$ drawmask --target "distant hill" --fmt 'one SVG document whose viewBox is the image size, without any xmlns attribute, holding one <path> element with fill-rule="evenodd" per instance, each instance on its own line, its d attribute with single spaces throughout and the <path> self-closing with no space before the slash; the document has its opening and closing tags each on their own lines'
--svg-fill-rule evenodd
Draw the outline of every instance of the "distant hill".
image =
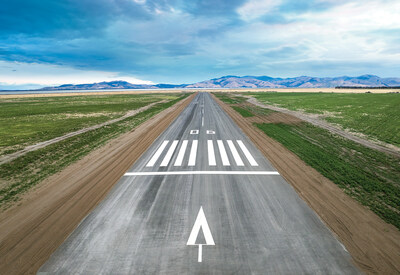
<svg viewBox="0 0 400 275">
<path fill-rule="evenodd" d="M 124 81 L 113 81 L 109 82 L 102 82 L 90 84 L 65 84 L 60 86 L 54 87 L 46 87 L 37 90 L 47 91 L 52 90 L 92 90 L 113 89 L 148 89 L 171 88 L 175 88 L 180 87 L 183 85 L 163 84 L 148 85 L 146 84 L 132 84 L 128 82 Z"/>
<path fill-rule="evenodd" d="M 226 76 L 193 84 L 187 85 L 184 87 L 191 88 L 331 88 L 339 86 L 356 87 L 377 87 L 400 86 L 400 78 L 383 78 L 373 75 L 363 75 L 358 77 L 350 77 L 346 76 L 331 78 L 323 78 L 303 76 L 291 78 L 274 78 L 266 76 L 245 76 L 241 77 L 235 76 Z"/>
<path fill-rule="evenodd" d="M 400 86 L 400 78 L 383 78 L 373 75 L 364 75 L 356 77 L 350 77 L 346 76 L 330 78 L 328 77 L 323 78 L 315 77 L 303 76 L 291 78 L 274 78 L 266 76 L 225 76 L 192 84 L 157 84 L 153 85 L 139 84 L 134 84 L 124 81 L 118 81 L 104 82 L 89 84 L 68 84 L 55 87 L 47 87 L 38 90 L 79 90 L 124 89 L 148 89 L 171 88 L 320 88 L 347 87 L 396 87 Z"/>
</svg>

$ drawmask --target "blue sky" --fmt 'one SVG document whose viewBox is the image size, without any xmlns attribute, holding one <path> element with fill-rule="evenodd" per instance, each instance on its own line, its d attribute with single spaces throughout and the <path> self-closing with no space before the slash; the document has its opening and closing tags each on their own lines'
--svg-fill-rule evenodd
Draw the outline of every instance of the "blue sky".
<svg viewBox="0 0 400 275">
<path fill-rule="evenodd" d="M 266 75 L 276 77 L 291 77 L 303 75 L 318 76 L 330 76 L 374 74 L 384 77 L 400 77 L 400 1 L 396 0 L 306 0 L 150 0 L 5 0 L 0 7 L 0 88 L 30 88 L 67 83 L 87 83 L 120 79 L 136 83 L 190 83 L 227 75 Z"/>
</svg>

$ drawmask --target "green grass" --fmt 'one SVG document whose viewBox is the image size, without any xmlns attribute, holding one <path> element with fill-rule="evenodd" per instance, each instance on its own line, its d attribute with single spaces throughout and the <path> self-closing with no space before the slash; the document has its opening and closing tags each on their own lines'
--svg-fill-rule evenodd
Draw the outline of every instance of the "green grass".
<svg viewBox="0 0 400 275">
<path fill-rule="evenodd" d="M 23 193 L 30 189 L 49 176 L 58 172 L 67 166 L 86 155 L 93 150 L 104 144 L 108 141 L 122 134 L 131 130 L 161 111 L 171 106 L 189 95 L 189 94 L 183 95 L 173 95 L 168 97 L 173 100 L 165 103 L 158 103 L 149 109 L 139 113 L 132 117 L 127 118 L 119 122 L 108 125 L 67 139 L 38 150 L 30 152 L 6 164 L 0 165 L 0 208 L 8 207 L 13 202 L 17 201 Z"/>
<path fill-rule="evenodd" d="M 217 93 L 213 93 L 214 95 L 222 101 L 228 104 L 236 104 L 241 103 L 247 100 L 247 99 L 241 96 L 235 96 L 229 93 L 219 92 Z"/>
<path fill-rule="evenodd" d="M 326 114 L 326 121 L 338 124 L 344 128 L 354 132 L 362 133 L 372 139 L 378 140 L 398 146 L 400 146 L 400 94 L 359 94 L 325 93 L 276 93 L 261 92 L 250 94 L 262 102 L 269 104 L 275 104 L 293 110 L 302 110 L 309 113 Z"/>
<path fill-rule="evenodd" d="M 122 116 L 128 111 L 143 107 L 151 103 L 165 99 L 172 98 L 168 95 L 148 95 L 103 95 L 55 97 L 5 99 L 0 100 L 0 154 L 5 154 L 22 149 L 26 146 L 57 137 L 67 133 L 104 122 L 108 120 Z"/>
<path fill-rule="evenodd" d="M 238 106 L 231 106 L 233 109 L 239 113 L 244 117 L 252 117 L 255 115 L 252 112 L 246 109 L 242 108 Z"/>
<path fill-rule="evenodd" d="M 274 111 L 264 108 L 263 108 L 253 105 L 234 106 L 234 104 L 238 104 L 243 103 L 248 99 L 244 97 L 232 94 L 233 93 L 224 93 L 218 92 L 220 93 L 213 93 L 215 96 L 225 103 L 229 104 L 233 109 L 239 113 L 244 117 L 252 117 L 255 115 L 267 115 L 274 112 Z"/>
<path fill-rule="evenodd" d="M 323 175 L 345 190 L 345 192 L 373 211 L 385 220 L 400 229 L 400 163 L 398 158 L 370 149 L 359 144 L 330 133 L 329 131 L 319 128 L 307 123 L 303 123 L 298 125 L 274 124 L 255 124 L 265 133 L 282 144 L 297 155 L 304 161 Z"/>
</svg>

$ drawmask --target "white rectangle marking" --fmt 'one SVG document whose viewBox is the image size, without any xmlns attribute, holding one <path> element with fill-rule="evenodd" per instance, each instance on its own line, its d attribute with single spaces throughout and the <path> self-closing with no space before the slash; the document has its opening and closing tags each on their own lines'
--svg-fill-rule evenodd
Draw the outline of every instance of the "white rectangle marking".
<svg viewBox="0 0 400 275">
<path fill-rule="evenodd" d="M 278 175 L 280 174 L 276 171 L 168 171 L 164 172 L 128 172 L 123 176 L 144 176 L 171 175 Z"/>
<path fill-rule="evenodd" d="M 253 157 L 245 145 L 242 141 L 243 140 L 237 140 L 237 142 L 239 145 L 242 151 L 245 155 L 252 167 L 253 166 L 258 166 L 258 164 Z"/>
<path fill-rule="evenodd" d="M 180 149 L 176 160 L 174 166 L 181 166 L 183 161 L 184 155 L 185 154 L 188 142 L 188 140 L 184 140 L 182 143 L 181 147 Z"/>
<path fill-rule="evenodd" d="M 229 166 L 230 164 L 225 148 L 222 140 L 217 140 L 217 142 L 220 154 L 222 161 L 223 166 Z"/>
<path fill-rule="evenodd" d="M 216 162 L 214 150 L 213 141 L 211 140 L 207 140 L 208 154 L 208 158 L 209 166 L 216 166 Z"/>
<path fill-rule="evenodd" d="M 198 144 L 198 140 L 194 140 L 193 139 L 192 144 L 191 150 L 189 158 L 188 166 L 195 166 L 196 160 L 197 150 Z"/>
<path fill-rule="evenodd" d="M 161 154 L 165 148 L 169 141 L 167 140 L 165 140 L 158 149 L 150 160 L 147 164 L 146 167 L 153 167 L 156 162 Z"/>
<path fill-rule="evenodd" d="M 237 165 L 240 166 L 244 166 L 244 164 L 234 144 L 232 141 L 233 140 L 227 140 L 227 142 L 234 158 Z"/>
<path fill-rule="evenodd" d="M 175 150 L 179 141 L 178 140 L 174 140 L 166 154 L 160 166 L 160 167 L 164 167 L 168 165 Z"/>
</svg>

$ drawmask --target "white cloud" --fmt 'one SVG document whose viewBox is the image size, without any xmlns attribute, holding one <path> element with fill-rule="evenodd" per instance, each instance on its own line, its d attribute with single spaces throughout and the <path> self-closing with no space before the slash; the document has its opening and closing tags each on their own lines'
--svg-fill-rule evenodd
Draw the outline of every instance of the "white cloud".
<svg viewBox="0 0 400 275">
<path fill-rule="evenodd" d="M 318 13 L 308 13 L 297 16 L 292 16 L 296 19 L 299 19 L 324 26 L 334 27 L 337 30 L 351 31 L 358 30 L 367 31 L 385 29 L 396 29 L 400 28 L 400 21 L 398 20 L 400 12 L 400 1 L 373 1 L 351 2 L 341 5 L 339 5 L 327 11 Z"/>
<path fill-rule="evenodd" d="M 8 86 L 17 85 L 37 85 L 46 86 L 66 84 L 79 84 L 99 82 L 103 81 L 122 80 L 137 84 L 153 84 L 152 82 L 143 80 L 130 76 L 126 76 L 113 72 L 101 71 L 79 70 L 66 66 L 31 63 L 0 61 L 0 82 L 3 86 L 8 85 Z"/>
<path fill-rule="evenodd" d="M 145 4 L 146 2 L 146 0 L 132 0 L 136 3 L 141 4 Z"/>
<path fill-rule="evenodd" d="M 261 49 L 268 49 L 290 45 L 296 45 L 304 51 L 301 58 L 307 57 L 309 61 L 314 60 L 361 60 L 365 61 L 394 59 L 399 61 L 400 47 L 397 47 L 398 51 L 394 52 L 395 39 L 400 38 L 393 34 L 384 34 L 385 30 L 397 32 L 400 28 L 398 17 L 400 13 L 400 1 L 364 1 L 347 3 L 322 12 L 308 12 L 303 14 L 291 15 L 292 23 L 282 24 L 268 24 L 261 22 L 255 22 L 245 25 L 230 32 L 224 39 L 233 45 L 227 55 L 232 54 L 236 55 L 245 50 L 249 57 Z M 223 49 L 228 45 L 221 45 L 221 52 L 223 55 Z M 293 55 L 293 62 L 299 56 Z"/>
<path fill-rule="evenodd" d="M 247 2 L 237 10 L 237 12 L 240 16 L 242 20 L 246 21 L 250 21 L 258 18 L 272 11 L 273 9 L 281 4 L 281 0 L 251 0 Z"/>
</svg>

